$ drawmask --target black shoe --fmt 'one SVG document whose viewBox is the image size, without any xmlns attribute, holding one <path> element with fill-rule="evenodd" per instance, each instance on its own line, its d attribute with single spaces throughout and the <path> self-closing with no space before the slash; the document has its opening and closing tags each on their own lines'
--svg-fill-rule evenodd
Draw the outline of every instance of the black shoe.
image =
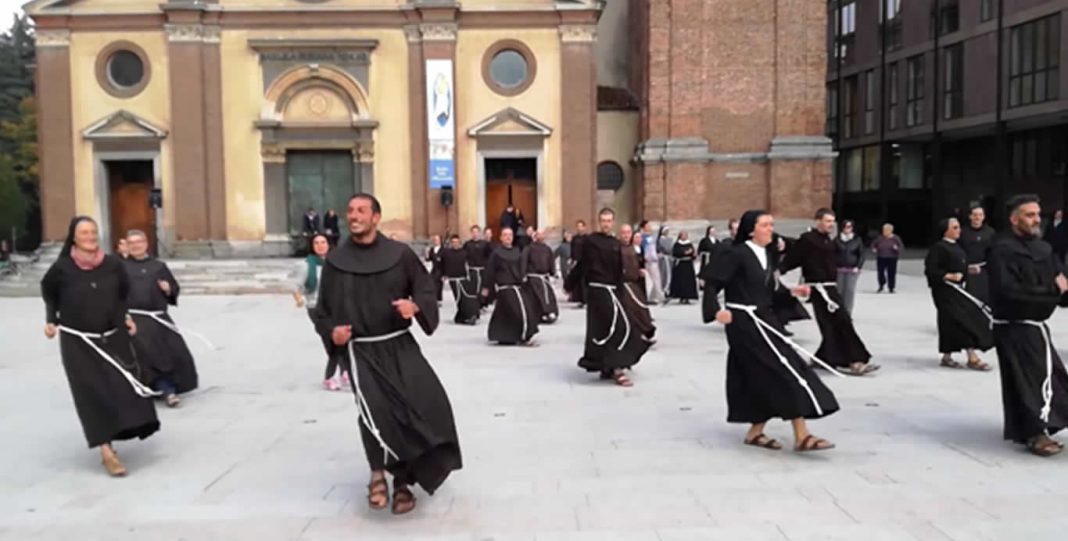
<svg viewBox="0 0 1068 541">
<path fill-rule="evenodd" d="M 882 286 L 880 286 L 877 291 L 876 293 L 882 293 L 884 289 L 884 287 Z"/>
</svg>

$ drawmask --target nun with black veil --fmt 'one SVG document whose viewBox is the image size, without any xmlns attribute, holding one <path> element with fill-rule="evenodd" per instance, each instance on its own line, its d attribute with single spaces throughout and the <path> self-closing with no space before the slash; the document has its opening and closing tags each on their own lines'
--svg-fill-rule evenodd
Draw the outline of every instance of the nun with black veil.
<svg viewBox="0 0 1068 541">
<path fill-rule="evenodd" d="M 941 366 L 949 368 L 967 368 L 979 371 L 988 371 L 992 368 L 978 357 L 976 350 L 986 351 L 994 347 L 994 342 L 989 309 L 984 302 L 967 291 L 965 281 L 968 276 L 968 256 L 959 242 L 962 232 L 960 222 L 955 218 L 940 220 L 937 230 L 943 237 L 931 246 L 925 259 L 925 274 L 937 312 L 937 326 L 939 338 L 939 351 L 942 355 Z M 952 358 L 952 353 L 966 350 L 967 362 L 963 365 Z"/>
<path fill-rule="evenodd" d="M 59 337 L 60 353 L 78 416 L 89 448 L 100 447 L 103 467 L 112 477 L 124 476 L 127 472 L 111 442 L 137 438 L 146 439 L 160 428 L 152 398 L 159 394 L 139 381 L 140 371 L 131 342 L 131 335 L 136 334 L 136 325 L 127 312 L 128 278 L 120 258 L 105 254 L 100 246 L 97 223 L 90 218 L 79 215 L 71 221 L 67 237 L 58 258 L 42 279 L 41 288 L 46 310 L 45 336 L 50 339 Z"/>
<path fill-rule="evenodd" d="M 773 417 L 791 421 L 795 440 L 793 448 L 798 453 L 833 449 L 835 444 L 810 433 L 806 420 L 822 418 L 837 411 L 839 406 L 834 396 L 799 353 L 803 353 L 818 363 L 822 362 L 785 337 L 773 322 L 775 318 L 772 306 L 775 283 L 774 255 L 771 250 L 774 230 L 774 218 L 763 210 L 749 210 L 743 216 L 734 242 L 705 273 L 706 301 L 703 305 L 703 316 L 706 322 L 717 321 L 725 326 L 729 349 L 727 361 L 727 382 L 728 422 L 750 424 L 744 444 L 778 451 L 784 446 L 764 433 L 766 423 Z M 808 295 L 807 285 L 793 289 L 795 295 Z M 721 306 L 717 298 L 720 291 L 724 291 L 725 303 Z"/>
</svg>

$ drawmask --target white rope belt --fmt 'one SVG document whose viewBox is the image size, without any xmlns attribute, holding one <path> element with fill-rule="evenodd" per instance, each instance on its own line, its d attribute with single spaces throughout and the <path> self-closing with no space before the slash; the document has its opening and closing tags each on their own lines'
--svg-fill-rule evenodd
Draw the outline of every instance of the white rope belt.
<svg viewBox="0 0 1068 541">
<path fill-rule="evenodd" d="M 635 303 L 641 308 L 646 310 L 650 310 L 650 307 L 641 301 L 634 292 L 631 283 L 624 283 L 624 288 Z"/>
<path fill-rule="evenodd" d="M 195 337 L 200 340 L 210 349 L 215 350 L 214 344 L 202 334 L 189 330 L 183 331 L 177 327 L 174 323 L 168 321 L 162 317 L 166 312 L 162 311 L 152 311 L 135 309 L 131 309 L 127 312 L 133 315 L 139 315 L 146 316 L 151 318 L 166 328 L 184 338 L 185 334 Z"/>
<path fill-rule="evenodd" d="M 476 280 L 476 294 L 482 290 L 482 273 L 486 267 L 482 267 L 468 266 L 468 272 L 475 271 Z"/>
<path fill-rule="evenodd" d="M 625 331 L 623 339 L 617 348 L 617 351 L 622 351 L 629 339 L 630 331 L 630 324 L 622 305 L 616 294 L 617 287 L 613 285 L 595 282 L 588 283 L 589 287 L 604 289 L 610 296 L 613 306 L 613 314 L 609 332 L 605 338 L 600 340 L 593 339 L 594 344 L 600 346 L 604 345 L 614 336 L 617 322 L 621 315 L 625 326 Z"/>
<path fill-rule="evenodd" d="M 827 308 L 830 313 L 834 313 L 841 307 L 831 299 L 826 289 L 828 287 L 833 287 L 837 288 L 837 284 L 834 282 L 820 282 L 816 283 L 810 283 L 806 284 L 816 291 L 823 298 L 827 305 Z"/>
<path fill-rule="evenodd" d="M 448 277 L 447 281 L 455 285 L 456 289 L 459 293 L 454 292 L 454 298 L 458 303 L 460 299 L 460 295 L 467 298 L 477 298 L 477 295 L 468 294 L 464 288 L 463 282 L 469 279 L 468 277 Z"/>
<path fill-rule="evenodd" d="M 495 289 L 499 292 L 506 289 L 515 291 L 520 307 L 522 319 L 522 334 L 521 336 L 523 340 L 527 340 L 528 327 L 527 314 L 520 286 L 516 285 L 497 285 Z"/>
<path fill-rule="evenodd" d="M 80 338 L 83 342 L 87 344 L 99 355 L 116 369 L 127 381 L 135 393 L 139 396 L 146 398 L 161 396 L 162 393 L 154 391 L 150 388 L 139 381 L 108 353 L 92 341 L 105 338 L 115 334 L 118 329 L 114 329 L 101 333 L 89 333 L 76 330 L 65 326 L 59 325 L 57 328 L 62 332 Z"/>
<path fill-rule="evenodd" d="M 674 261 L 679 262 L 688 261 L 692 261 L 695 259 L 692 257 L 687 256 L 689 257 L 673 257 Z"/>
<path fill-rule="evenodd" d="M 727 308 L 741 311 L 749 315 L 761 336 L 781 363 L 792 375 L 809 396 L 815 408 L 818 415 L 823 415 L 823 411 L 808 381 L 800 374 L 794 368 L 770 339 L 767 333 L 769 331 L 781 339 L 796 350 L 805 354 L 831 372 L 841 377 L 845 377 L 814 355 L 808 352 L 781 334 L 772 326 L 756 315 L 757 306 L 726 303 Z"/>
<path fill-rule="evenodd" d="M 990 308 L 981 300 L 971 294 L 964 288 L 958 284 L 944 279 L 944 283 L 965 297 L 977 306 L 990 321 L 991 329 L 994 323 L 994 319 Z"/>
<path fill-rule="evenodd" d="M 702 264 L 703 264 L 707 265 L 710 260 L 712 254 L 708 252 L 704 252 L 702 253 L 701 254 L 701 258 Z"/>
<path fill-rule="evenodd" d="M 1040 412 L 1040 418 L 1044 423 L 1048 423 L 1051 411 L 1051 407 L 1053 396 L 1052 379 L 1053 373 L 1053 347 L 1049 329 L 1045 322 L 1033 320 L 1001 320 L 995 319 L 991 322 L 996 325 L 1013 325 L 1017 324 L 1028 325 L 1038 328 L 1041 332 L 1045 344 L 1046 377 L 1042 385 L 1041 390 L 1043 402 L 1043 406 Z"/>
<path fill-rule="evenodd" d="M 550 302 L 549 296 L 552 289 L 549 274 L 529 273 L 527 275 L 528 279 L 532 277 L 541 280 L 544 284 L 545 288 L 543 292 L 543 299 L 547 306 Z"/>
<path fill-rule="evenodd" d="M 358 375 L 358 370 L 356 366 L 355 343 L 375 343 L 387 341 L 409 333 L 409 329 L 403 329 L 383 335 L 364 337 L 357 337 L 350 340 L 347 346 L 350 363 L 350 372 L 356 396 L 356 401 L 359 417 L 366 427 L 382 448 L 384 453 L 383 463 L 385 463 L 391 454 L 396 460 L 400 460 L 398 456 L 387 444 L 381 434 L 374 420 L 368 403 L 365 398 L 360 387 Z"/>
</svg>

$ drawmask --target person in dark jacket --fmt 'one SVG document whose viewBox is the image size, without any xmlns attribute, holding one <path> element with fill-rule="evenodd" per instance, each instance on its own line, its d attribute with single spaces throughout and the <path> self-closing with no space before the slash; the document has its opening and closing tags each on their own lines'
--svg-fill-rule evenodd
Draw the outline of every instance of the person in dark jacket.
<svg viewBox="0 0 1068 541">
<path fill-rule="evenodd" d="M 862 240 L 855 233 L 855 223 L 851 220 L 844 220 L 839 233 L 835 240 L 837 275 L 837 281 L 838 289 L 843 299 L 843 304 L 851 314 L 854 310 L 855 293 L 860 271 L 865 261 L 865 251 Z"/>
<path fill-rule="evenodd" d="M 336 246 L 340 236 L 340 230 L 339 217 L 334 209 L 329 209 L 323 218 L 322 229 L 324 234 L 327 238 L 331 247 Z"/>
<path fill-rule="evenodd" d="M 513 205 L 509 204 L 502 212 L 499 222 L 500 229 L 512 229 L 514 233 L 519 226 L 519 217 L 517 209 Z"/>
<path fill-rule="evenodd" d="M 1066 255 L 1068 252 L 1068 225 L 1063 220 L 1063 210 L 1056 210 L 1053 216 L 1053 219 L 1043 235 L 1043 239 L 1051 245 L 1053 251 L 1059 262 L 1064 263 Z"/>
<path fill-rule="evenodd" d="M 904 249 L 903 241 L 894 232 L 894 226 L 887 222 L 882 229 L 882 234 L 872 243 L 872 251 L 877 255 L 878 293 L 882 292 L 887 285 L 891 294 L 895 293 L 897 268 L 899 258 Z"/>
<path fill-rule="evenodd" d="M 322 222 L 320 217 L 314 208 L 308 208 L 302 219 L 302 236 L 305 242 L 305 252 L 310 254 L 312 249 L 311 242 L 314 236 L 322 232 Z"/>
</svg>

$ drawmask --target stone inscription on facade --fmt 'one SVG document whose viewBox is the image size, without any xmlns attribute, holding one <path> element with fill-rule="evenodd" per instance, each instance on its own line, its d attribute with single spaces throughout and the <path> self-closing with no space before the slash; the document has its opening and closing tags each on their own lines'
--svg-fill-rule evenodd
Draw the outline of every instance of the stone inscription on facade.
<svg viewBox="0 0 1068 541">
<path fill-rule="evenodd" d="M 270 51 L 260 53 L 261 61 L 302 62 L 322 62 L 326 63 L 341 62 L 349 62 L 368 63 L 370 59 L 369 54 L 365 52 L 325 51 Z"/>
</svg>

